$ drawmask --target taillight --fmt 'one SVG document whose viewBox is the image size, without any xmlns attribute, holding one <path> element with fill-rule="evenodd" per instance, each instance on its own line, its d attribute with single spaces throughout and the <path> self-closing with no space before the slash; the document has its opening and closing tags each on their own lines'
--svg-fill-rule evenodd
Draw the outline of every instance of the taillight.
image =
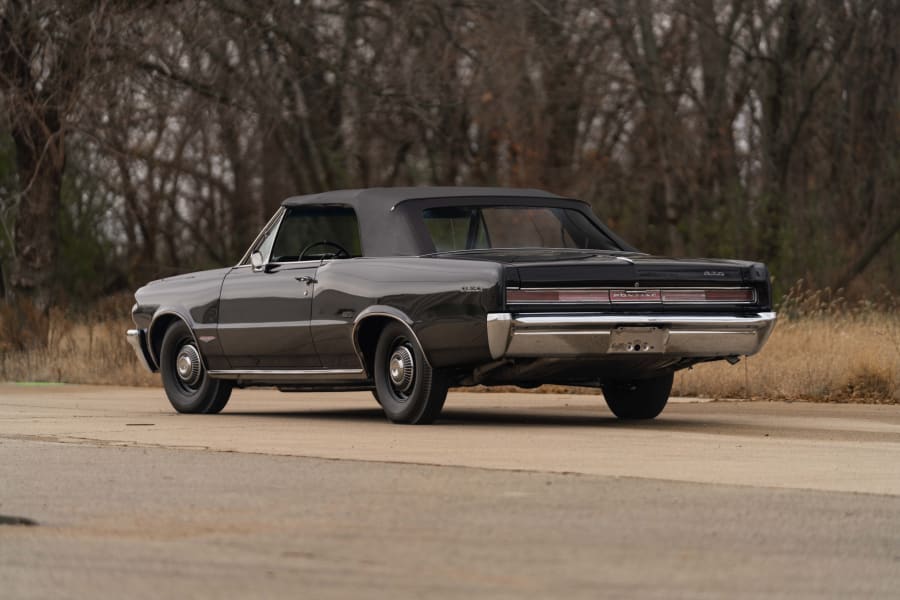
<svg viewBox="0 0 900 600">
<path fill-rule="evenodd" d="M 511 288 L 507 290 L 506 299 L 508 304 L 544 304 L 548 303 L 591 304 L 708 304 L 716 303 L 737 304 L 753 303 L 756 298 L 753 288 L 711 288 L 707 289 L 685 288 L 653 289 L 588 289 L 541 288 L 521 289 Z"/>
<path fill-rule="evenodd" d="M 740 288 L 736 289 L 710 289 L 705 291 L 706 301 L 711 302 L 736 303 L 747 303 L 755 301 L 755 294 L 753 288 Z"/>
<path fill-rule="evenodd" d="M 508 289 L 507 294 L 507 302 L 512 304 L 519 303 L 553 303 L 557 302 L 592 303 L 601 303 L 608 304 L 610 300 L 610 294 L 608 290 L 584 290 L 574 289 L 570 290 L 562 289 Z"/>
<path fill-rule="evenodd" d="M 662 302 L 705 302 L 707 299 L 705 290 L 694 290 L 687 289 L 683 290 L 662 290 Z"/>
</svg>

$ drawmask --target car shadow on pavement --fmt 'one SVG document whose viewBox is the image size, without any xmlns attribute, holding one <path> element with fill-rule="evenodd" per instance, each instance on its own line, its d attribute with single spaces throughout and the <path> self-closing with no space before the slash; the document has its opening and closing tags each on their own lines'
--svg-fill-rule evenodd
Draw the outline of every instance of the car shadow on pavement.
<svg viewBox="0 0 900 600">
<path fill-rule="evenodd" d="M 386 420 L 382 409 L 376 408 L 354 408 L 332 409 L 300 410 L 280 410 L 258 411 L 234 410 L 225 409 L 218 418 L 231 416 L 238 417 L 285 418 L 344 421 L 361 422 L 382 422 Z"/>
<path fill-rule="evenodd" d="M 785 422 L 785 418 L 760 420 L 751 418 L 755 413 L 723 411 L 721 407 L 711 407 L 708 411 L 699 406 L 680 405 L 671 407 L 655 419 L 647 421 L 625 421 L 617 419 L 600 404 L 594 409 L 588 406 L 573 407 L 548 405 L 527 408 L 509 407 L 496 407 L 472 408 L 448 403 L 440 417 L 432 427 L 472 427 L 505 425 L 521 427 L 554 427 L 627 429 L 755 438 L 790 438 L 816 440 L 825 438 L 836 441 L 895 442 L 896 430 L 868 430 L 855 422 L 837 428 L 831 419 L 824 429 L 821 422 L 807 419 Z M 295 410 L 247 410 L 235 407 L 227 407 L 220 416 L 271 418 L 341 423 L 370 423 L 374 425 L 391 426 L 380 407 L 373 400 L 370 406 L 346 406 L 339 408 L 306 407 Z M 728 404 L 728 408 L 740 408 Z"/>
<path fill-rule="evenodd" d="M 703 421 L 680 418 L 676 421 L 667 421 L 664 415 L 652 420 L 632 421 L 621 420 L 610 414 L 585 414 L 584 412 L 572 413 L 544 411 L 538 412 L 523 412 L 509 409 L 499 410 L 479 410 L 451 409 L 445 410 L 436 424 L 454 426 L 462 425 L 469 426 L 510 424 L 508 425 L 544 426 L 624 428 L 643 429 L 669 429 L 675 426 L 679 428 L 701 428 L 705 425 Z"/>
<path fill-rule="evenodd" d="M 681 417 L 676 421 L 667 421 L 664 415 L 651 421 L 626 421 L 620 420 L 610 414 L 596 414 L 553 412 L 546 411 L 536 412 L 526 412 L 509 409 L 494 410 L 490 409 L 456 409 L 450 408 L 444 410 L 440 417 L 431 427 L 462 426 L 492 426 L 497 425 L 591 427 L 604 427 L 654 429 L 678 429 L 701 430 L 708 425 L 701 420 L 687 420 Z M 318 420 L 363 423 L 367 422 L 383 424 L 388 422 L 381 408 L 369 408 L 322 409 L 287 411 L 223 411 L 220 416 L 272 418 L 286 418 L 302 420 Z"/>
</svg>

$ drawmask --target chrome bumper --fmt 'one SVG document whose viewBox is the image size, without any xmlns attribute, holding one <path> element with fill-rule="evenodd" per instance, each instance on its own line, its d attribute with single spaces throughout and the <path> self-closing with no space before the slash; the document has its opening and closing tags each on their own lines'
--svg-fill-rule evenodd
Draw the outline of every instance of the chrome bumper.
<svg viewBox="0 0 900 600">
<path fill-rule="evenodd" d="M 632 353 L 660 354 L 689 357 L 723 357 L 755 354 L 761 349 L 773 329 L 776 319 L 774 311 L 744 316 L 607 315 L 585 314 L 535 314 L 492 313 L 487 315 L 487 329 L 490 352 L 494 359 L 509 357 L 573 357 L 611 355 L 621 356 Z M 633 345 L 621 340 L 653 340 Z"/>
<path fill-rule="evenodd" d="M 130 329 L 126 331 L 126 339 L 134 350 L 139 361 L 149 372 L 157 372 L 149 352 L 147 341 L 146 330 L 140 329 Z"/>
</svg>

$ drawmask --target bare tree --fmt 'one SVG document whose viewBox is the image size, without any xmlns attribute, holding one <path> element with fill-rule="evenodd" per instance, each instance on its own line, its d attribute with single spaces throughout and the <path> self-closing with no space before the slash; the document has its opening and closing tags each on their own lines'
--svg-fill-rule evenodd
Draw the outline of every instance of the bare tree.
<svg viewBox="0 0 900 600">
<path fill-rule="evenodd" d="M 107 207 L 106 242 L 130 274 L 130 285 L 173 271 L 228 263 L 238 256 L 283 197 L 341 187 L 431 184 L 487 184 L 537 186 L 586 199 L 627 238 L 646 250 L 663 253 L 733 254 L 770 261 L 781 285 L 802 278 L 820 286 L 875 280 L 897 290 L 900 166 L 898 13 L 895 0 L 825 3 L 808 0 L 774 3 L 761 0 L 512 0 L 500 3 L 483 0 L 335 0 L 268 4 L 221 0 L 133 3 L 0 0 L 0 139 L 15 146 L 17 183 L 1 202 L 17 208 L 11 290 L 48 305 L 56 256 L 56 218 L 65 207 L 60 190 L 101 199 L 78 204 Z"/>
<path fill-rule="evenodd" d="M 0 89 L 6 109 L 7 126 L 15 145 L 19 189 L 14 244 L 15 254 L 10 282 L 12 293 L 32 298 L 40 307 L 49 307 L 52 274 L 57 256 L 57 237 L 55 229 L 63 176 L 66 164 L 66 138 L 70 128 L 70 118 L 77 110 L 81 95 L 108 31 L 106 3 L 74 2 L 68 4 L 23 0 L 7 0 L 0 8 Z"/>
</svg>

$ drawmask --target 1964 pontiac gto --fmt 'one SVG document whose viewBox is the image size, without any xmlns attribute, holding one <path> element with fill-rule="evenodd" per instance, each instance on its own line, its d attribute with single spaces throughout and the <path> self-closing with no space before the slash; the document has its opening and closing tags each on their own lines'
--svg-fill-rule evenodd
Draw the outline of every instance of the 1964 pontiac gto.
<svg viewBox="0 0 900 600">
<path fill-rule="evenodd" d="M 759 352 L 774 326 L 769 275 L 764 264 L 729 260 L 663 258 L 640 253 L 603 225 L 585 203 L 538 190 L 452 187 L 345 190 L 288 198 L 235 266 L 156 280 L 137 290 L 133 316 L 136 327 L 126 335 L 147 369 L 160 372 L 169 401 L 179 413 L 217 413 L 227 404 L 233 386 L 274 386 L 283 391 L 371 390 L 392 422 L 423 424 L 438 418 L 450 386 L 509 384 L 531 387 L 546 383 L 600 387 L 611 411 L 622 419 L 652 419 L 666 406 L 675 371 L 706 361 L 729 360 Z"/>
</svg>

